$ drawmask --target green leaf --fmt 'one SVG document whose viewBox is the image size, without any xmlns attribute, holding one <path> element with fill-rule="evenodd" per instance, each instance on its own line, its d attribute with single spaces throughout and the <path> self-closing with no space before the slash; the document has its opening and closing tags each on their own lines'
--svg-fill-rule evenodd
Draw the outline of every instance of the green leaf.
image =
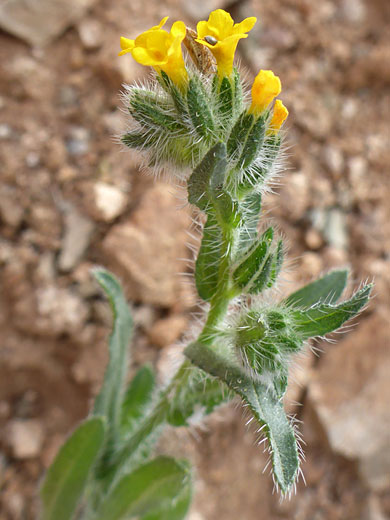
<svg viewBox="0 0 390 520">
<path fill-rule="evenodd" d="M 195 278 L 196 286 L 199 296 L 206 301 L 210 300 L 216 291 L 218 280 L 218 271 L 220 259 L 220 252 L 222 244 L 222 233 L 215 216 L 213 212 L 209 211 L 206 223 L 203 230 L 203 236 L 195 267 Z"/>
<path fill-rule="evenodd" d="M 272 462 L 275 479 L 283 492 L 287 492 L 293 484 L 297 476 L 299 465 L 298 450 L 293 428 L 289 422 L 284 411 L 283 406 L 277 395 L 260 383 L 252 380 L 246 372 L 236 363 L 229 352 L 217 350 L 218 346 L 214 344 L 212 348 L 200 343 L 192 343 L 185 350 L 185 355 L 197 366 L 223 381 L 235 392 L 239 394 L 248 405 L 268 439 L 272 453 Z"/>
<path fill-rule="evenodd" d="M 40 492 L 43 506 L 42 520 L 70 520 L 81 498 L 91 469 L 100 451 L 104 441 L 105 425 L 104 419 L 100 417 L 94 417 L 87 420 L 79 426 L 61 448 L 54 461 L 48 470 Z"/>
<path fill-rule="evenodd" d="M 260 239 L 247 250 L 239 261 L 240 262 L 233 272 L 233 278 L 236 286 L 243 290 L 248 287 L 250 292 L 255 283 L 256 288 L 261 282 L 257 280 L 264 278 L 265 274 L 264 284 L 268 279 L 268 275 L 272 265 L 268 265 L 272 260 L 267 261 L 267 255 L 273 239 L 273 228 L 269 227 L 264 233 Z M 254 283 L 250 283 L 252 279 Z"/>
<path fill-rule="evenodd" d="M 188 483 L 174 501 L 162 509 L 142 517 L 141 520 L 184 520 L 187 514 L 191 503 L 192 497 L 192 486 L 190 482 Z"/>
<path fill-rule="evenodd" d="M 121 286 L 117 279 L 110 273 L 103 269 L 95 269 L 93 272 L 94 276 L 108 297 L 112 309 L 114 320 L 114 325 L 109 344 L 109 362 L 105 374 L 102 389 L 95 402 L 94 411 L 94 415 L 101 415 L 107 417 L 107 422 L 110 428 L 113 432 L 117 432 L 120 424 L 121 410 L 124 388 L 128 365 L 128 348 L 133 328 L 133 323 L 128 306 L 122 291 Z"/>
<path fill-rule="evenodd" d="M 347 270 L 334 270 L 323 277 L 307 285 L 290 295 L 283 303 L 288 306 L 300 308 L 308 308 L 320 302 L 325 302 L 329 304 L 334 304 L 341 296 L 345 288 L 347 282 L 348 272 Z"/>
<path fill-rule="evenodd" d="M 199 369 L 190 368 L 186 385 L 182 385 L 171 400 L 170 405 L 170 409 L 167 416 L 167 421 L 174 426 L 189 426 L 188 420 L 198 411 L 205 415 L 212 413 L 216 408 L 231 398 L 231 394 L 225 384 L 218 379 L 212 378 Z"/>
<path fill-rule="evenodd" d="M 153 369 L 150 366 L 146 365 L 140 368 L 132 379 L 124 396 L 121 413 L 121 429 L 123 434 L 125 435 L 132 431 L 138 420 L 143 417 L 152 400 L 155 386 L 155 377 Z"/>
<path fill-rule="evenodd" d="M 186 485 L 190 477 L 188 465 L 183 462 L 178 462 L 168 457 L 159 457 L 145 464 L 121 479 L 104 500 L 97 513 L 95 520 L 123 520 L 151 513 L 156 510 L 164 508 L 174 501 Z"/>
<path fill-rule="evenodd" d="M 305 310 L 294 310 L 292 316 L 295 330 L 299 336 L 305 339 L 317 336 L 321 336 L 336 330 L 340 327 L 347 321 L 357 315 L 367 303 L 372 289 L 371 283 L 355 293 L 351 299 L 336 305 L 321 303 Z"/>
<path fill-rule="evenodd" d="M 188 183 L 188 199 L 190 203 L 195 205 L 202 210 L 206 210 L 210 201 L 210 185 L 211 177 L 218 179 L 224 177 L 227 165 L 226 154 L 226 146 L 222 143 L 218 143 L 206 153 L 203 159 L 190 176 Z"/>
<path fill-rule="evenodd" d="M 209 101 L 202 83 L 193 78 L 190 78 L 187 95 L 188 109 L 194 128 L 198 135 L 209 140 L 214 137 L 215 127 Z"/>
</svg>

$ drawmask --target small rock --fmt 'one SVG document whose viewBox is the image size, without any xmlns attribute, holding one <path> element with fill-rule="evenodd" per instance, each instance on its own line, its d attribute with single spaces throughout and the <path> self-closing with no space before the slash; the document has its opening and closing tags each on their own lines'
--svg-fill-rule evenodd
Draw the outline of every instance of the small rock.
<svg viewBox="0 0 390 520">
<path fill-rule="evenodd" d="M 300 262 L 300 270 L 305 274 L 305 278 L 312 279 L 316 277 L 322 272 L 323 266 L 322 260 L 319 254 L 314 253 L 310 252 L 305 252 L 302 256 Z"/>
<path fill-rule="evenodd" d="M 44 440 L 44 430 L 41 422 L 33 419 L 29 420 L 14 419 L 8 424 L 7 433 L 7 439 L 8 443 L 12 449 L 14 456 L 19 459 L 27 459 L 36 457 L 40 455 L 41 450 Z"/>
<path fill-rule="evenodd" d="M 58 260 L 58 266 L 61 271 L 70 271 L 77 265 L 82 258 L 89 244 L 94 228 L 93 222 L 78 212 L 75 207 L 69 204 L 65 209 L 64 220 L 65 228 L 62 240 L 61 251 Z"/>
<path fill-rule="evenodd" d="M 51 285 L 37 290 L 36 294 L 37 316 L 31 316 L 32 323 L 30 325 L 31 331 L 46 336 L 57 336 L 64 333 L 70 335 L 78 333 L 83 327 L 88 316 L 89 311 L 85 302 L 74 292 Z"/>
<path fill-rule="evenodd" d="M 90 134 L 88 130 L 82 127 L 73 127 L 70 132 L 68 137 L 66 141 L 66 146 L 68 151 L 71 156 L 76 156 L 76 157 L 84 155 L 89 151 Z"/>
<path fill-rule="evenodd" d="M 86 18 L 81 21 L 78 26 L 78 30 L 81 41 L 86 50 L 93 50 L 97 49 L 102 46 L 103 29 L 101 23 L 97 20 Z"/>
<path fill-rule="evenodd" d="M 323 152 L 324 160 L 325 164 L 332 173 L 338 176 L 340 175 L 343 169 L 344 163 L 344 159 L 341 150 L 337 147 L 329 145 L 325 147 Z"/>
<path fill-rule="evenodd" d="M 103 248 L 108 262 L 114 262 L 122 270 L 124 281 L 128 286 L 130 298 L 136 301 L 168 307 L 173 306 L 177 301 L 180 291 L 180 280 L 177 275 L 182 268 L 182 263 L 179 259 L 185 257 L 188 253 L 185 246 L 186 234 L 189 224 L 189 215 L 186 209 L 181 210 L 177 209 L 177 201 L 172 193 L 172 187 L 162 183 L 157 183 L 145 193 L 139 205 L 128 220 L 115 226 L 110 230 L 103 243 Z"/>
<path fill-rule="evenodd" d="M 58 36 L 68 27 L 77 20 L 94 4 L 96 0 L 57 0 L 54 2 L 51 0 L 29 0 L 28 4 L 23 0 L 14 0 L 11 2 L 2 2 L 0 5 L 0 27 L 4 30 L 18 37 L 32 45 L 38 46 L 42 46 L 47 44 Z"/>
<path fill-rule="evenodd" d="M 155 345 L 162 348 L 171 345 L 177 341 L 178 339 L 185 330 L 188 322 L 187 317 L 182 315 L 174 315 L 167 318 L 158 320 L 148 332 L 149 340 Z"/>
<path fill-rule="evenodd" d="M 127 202 L 126 194 L 118 188 L 112 185 L 102 182 L 97 182 L 94 186 L 93 190 L 94 194 L 94 202 L 101 220 L 105 222 L 111 222 L 124 212 Z"/>
<path fill-rule="evenodd" d="M 324 237 L 330 245 L 334 247 L 342 250 L 346 250 L 348 246 L 348 234 L 347 229 L 346 218 L 345 214 L 341 209 L 337 208 L 331 208 L 328 212 L 325 227 L 323 231 Z"/>
</svg>

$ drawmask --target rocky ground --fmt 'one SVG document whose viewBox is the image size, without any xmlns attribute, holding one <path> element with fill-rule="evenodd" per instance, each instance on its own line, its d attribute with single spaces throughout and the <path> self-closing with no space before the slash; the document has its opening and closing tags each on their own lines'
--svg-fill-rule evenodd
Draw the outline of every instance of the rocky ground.
<svg viewBox="0 0 390 520">
<path fill-rule="evenodd" d="M 26 11 L 24 2 L 17 0 L 0 4 L 0 61 L 2 65 L 0 107 L 0 326 L 1 330 L 0 401 L 0 520 L 34 519 L 37 511 L 36 491 L 38 482 L 69 430 L 85 415 L 103 375 L 110 313 L 88 270 L 101 263 L 122 277 L 138 327 L 134 344 L 134 363 L 155 362 L 163 378 L 169 369 L 173 346 L 189 325 L 196 300 L 192 290 L 177 274 L 183 271 L 190 212 L 172 187 L 140 173 L 136 156 L 122 153 L 114 138 L 123 126 L 118 92 L 122 84 L 145 78 L 148 72 L 128 58 L 117 58 L 119 35 L 133 37 L 167 15 L 193 25 L 216 7 L 228 8 L 236 20 L 255 15 L 260 19 L 250 38 L 240 43 L 241 64 L 252 78 L 259 68 L 271 68 L 282 78 L 284 103 L 289 107 L 289 169 L 277 193 L 266 199 L 267 212 L 288 238 L 293 267 L 285 275 L 286 291 L 330 268 L 350 265 L 355 285 L 364 279 L 376 280 L 375 298 L 356 326 L 333 344 L 319 345 L 325 352 L 316 358 L 309 354 L 298 363 L 287 406 L 302 422 L 307 460 L 302 467 L 306 478 L 290 501 L 281 501 L 272 492 L 271 478 L 261 473 L 266 461 L 238 406 L 229 406 L 208 421 L 205 428 L 168 434 L 163 443 L 166 451 L 180 451 L 191 457 L 197 468 L 197 493 L 190 520 L 280 520 L 383 520 L 390 517 L 390 377 L 389 302 L 390 286 L 390 221 L 389 144 L 390 78 L 389 3 L 385 0 L 349 0 L 207 1 L 71 0 L 53 3 L 48 0 L 32 2 L 40 12 Z"/>
</svg>

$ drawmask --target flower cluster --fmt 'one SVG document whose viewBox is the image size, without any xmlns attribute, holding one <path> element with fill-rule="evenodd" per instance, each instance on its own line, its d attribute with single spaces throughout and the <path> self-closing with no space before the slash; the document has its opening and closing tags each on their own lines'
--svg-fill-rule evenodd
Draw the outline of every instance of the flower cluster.
<svg viewBox="0 0 390 520">
<path fill-rule="evenodd" d="M 169 33 L 163 28 L 169 17 L 164 17 L 159 24 L 142 33 L 134 40 L 121 37 L 121 49 L 120 56 L 129 53 L 140 64 L 153 67 L 160 76 L 162 72 L 182 91 L 187 88 L 191 73 L 186 66 L 182 51 L 182 43 L 188 36 L 185 25 L 182 21 L 174 22 Z M 197 28 L 196 43 L 207 48 L 216 60 L 218 81 L 221 85 L 226 77 L 231 81 L 234 74 L 233 62 L 239 40 L 246 38 L 256 23 L 256 17 L 248 17 L 239 23 L 235 23 L 229 13 L 221 9 L 217 9 L 211 13 L 207 21 L 198 21 Z M 279 78 L 271 71 L 261 70 L 255 78 L 252 88 L 252 102 L 248 112 L 258 118 L 267 111 L 276 96 L 280 95 L 281 85 Z M 281 101 L 276 101 L 273 112 L 273 116 L 269 126 L 268 134 L 277 134 L 288 114 Z"/>
</svg>

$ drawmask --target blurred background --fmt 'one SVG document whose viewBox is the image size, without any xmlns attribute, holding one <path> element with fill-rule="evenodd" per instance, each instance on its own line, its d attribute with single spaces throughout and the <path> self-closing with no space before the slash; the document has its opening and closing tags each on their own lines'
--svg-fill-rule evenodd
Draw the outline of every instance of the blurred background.
<svg viewBox="0 0 390 520">
<path fill-rule="evenodd" d="M 263 471 L 267 458 L 256 444 L 256 434 L 246 427 L 240 406 L 229 405 L 199 428 L 168 433 L 162 443 L 163 449 L 189 456 L 196 466 L 197 492 L 189 520 L 334 520 L 383 520 L 390 517 L 390 327 L 389 323 L 390 265 L 390 142 L 390 5 L 388 0 L 250 0 L 246 1 L 126 0 L 17 0 L 0 2 L 0 288 L 0 520 L 36 519 L 38 483 L 69 430 L 86 414 L 100 384 L 107 356 L 106 343 L 111 314 L 88 270 L 97 263 L 113 270 L 124 282 L 137 324 L 133 357 L 136 366 L 146 361 L 155 362 L 162 380 L 167 377 L 182 334 L 190 326 L 196 300 L 192 287 L 182 283 L 183 257 L 190 257 L 186 245 L 191 210 L 176 197 L 175 188 L 139 172 L 139 160 L 133 153 L 123 153 L 114 138 L 124 126 L 119 93 L 122 84 L 147 78 L 149 73 L 127 56 L 118 59 L 119 35 L 133 38 L 168 14 L 171 22 L 180 18 L 193 27 L 213 9 L 224 8 L 238 21 L 255 14 L 259 20 L 247 39 L 239 43 L 239 60 L 250 81 L 260 68 L 273 70 L 282 80 L 282 99 L 291 112 L 288 121 L 289 168 L 277 191 L 264 200 L 267 214 L 288 238 L 292 262 L 281 291 L 288 292 L 330 268 L 350 266 L 354 287 L 362 280 L 376 280 L 375 299 L 350 330 L 338 338 L 337 344 L 316 344 L 325 351 L 316 357 L 309 352 L 296 366 L 285 407 L 301 421 L 307 461 L 302 465 L 307 484 L 299 483 L 297 495 L 282 503 L 272 492 L 272 479 Z"/>
</svg>

